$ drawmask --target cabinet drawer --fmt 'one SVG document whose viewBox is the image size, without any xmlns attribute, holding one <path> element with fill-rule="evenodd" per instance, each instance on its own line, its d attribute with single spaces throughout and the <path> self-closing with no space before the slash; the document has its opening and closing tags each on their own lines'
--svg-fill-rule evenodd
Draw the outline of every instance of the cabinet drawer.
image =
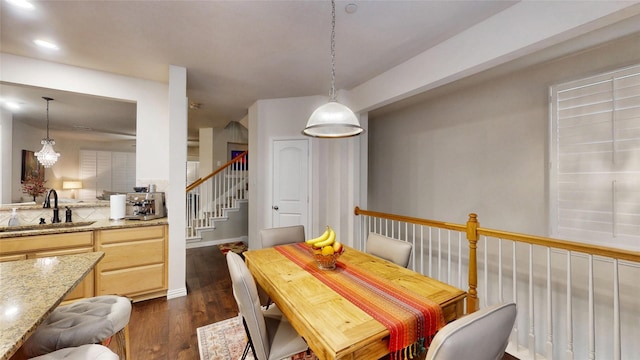
<svg viewBox="0 0 640 360">
<path fill-rule="evenodd" d="M 19 252 L 23 253 L 28 252 L 59 249 L 75 247 L 89 246 L 93 246 L 93 232 L 77 232 L 43 235 L 30 236 L 2 239 L 0 241 L 0 254 L 4 255 L 7 254 Z"/>
<path fill-rule="evenodd" d="M 102 272 L 110 270 L 147 265 L 165 262 L 164 245 L 164 239 L 151 239 L 153 240 L 136 241 L 108 244 L 97 247 L 99 251 L 105 252 L 105 256 L 98 265 L 98 269 Z"/>
<path fill-rule="evenodd" d="M 156 239 L 164 239 L 165 235 L 165 226 L 148 226 L 146 227 L 138 227 L 130 229 L 125 229 L 105 230 L 99 232 L 99 244 L 105 244 L 121 242 L 128 242 L 133 240 Z"/>
<path fill-rule="evenodd" d="M 165 264 L 155 264 L 146 266 L 110 271 L 105 271 L 100 274 L 98 289 L 98 295 L 114 294 L 130 296 L 142 293 L 166 289 L 165 274 Z"/>
</svg>

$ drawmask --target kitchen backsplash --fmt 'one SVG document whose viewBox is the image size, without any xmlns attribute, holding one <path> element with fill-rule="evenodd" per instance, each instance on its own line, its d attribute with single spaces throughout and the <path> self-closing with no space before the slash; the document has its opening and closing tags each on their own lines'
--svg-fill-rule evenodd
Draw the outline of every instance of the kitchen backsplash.
<svg viewBox="0 0 640 360">
<path fill-rule="evenodd" d="M 108 219 L 110 215 L 110 207 L 108 202 L 104 203 L 88 204 L 71 204 L 59 204 L 59 217 L 63 222 L 65 218 L 66 205 L 72 209 L 72 216 L 73 222 L 84 221 L 91 221 Z M 50 223 L 53 216 L 53 208 L 44 208 L 40 205 L 34 205 L 32 206 L 16 206 L 20 225 L 25 225 L 38 224 L 41 217 L 44 218 L 47 224 Z M 0 226 L 7 226 L 11 213 L 11 207 L 3 206 L 0 210 Z"/>
</svg>

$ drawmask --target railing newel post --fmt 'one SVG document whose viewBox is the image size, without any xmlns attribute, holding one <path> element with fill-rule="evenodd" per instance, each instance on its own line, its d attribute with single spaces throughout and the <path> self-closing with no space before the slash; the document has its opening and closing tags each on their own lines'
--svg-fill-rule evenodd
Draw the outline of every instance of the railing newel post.
<svg viewBox="0 0 640 360">
<path fill-rule="evenodd" d="M 466 224 L 466 229 L 467 239 L 469 243 L 469 253 L 468 274 L 469 288 L 467 298 L 467 313 L 472 313 L 476 311 L 478 307 L 477 281 L 477 251 L 478 231 L 479 223 L 477 219 L 477 214 L 473 213 L 469 213 L 469 218 Z"/>
</svg>

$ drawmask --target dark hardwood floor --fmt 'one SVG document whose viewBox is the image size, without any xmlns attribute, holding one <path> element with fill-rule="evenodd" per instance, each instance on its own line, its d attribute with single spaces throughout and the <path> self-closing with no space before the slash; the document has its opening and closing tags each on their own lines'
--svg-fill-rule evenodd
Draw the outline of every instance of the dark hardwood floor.
<svg viewBox="0 0 640 360">
<path fill-rule="evenodd" d="M 169 359 L 182 359 L 186 360 L 199 359 L 196 328 L 235 316 L 239 313 L 231 291 L 231 284 L 225 259 L 217 246 L 187 249 L 186 270 L 188 296 L 169 300 L 157 299 L 135 303 L 131 314 L 130 325 L 131 355 L 134 360 Z"/>
<path fill-rule="evenodd" d="M 172 359 L 192 360 L 199 359 L 196 328 L 237 315 L 237 307 L 231 291 L 231 285 L 225 258 L 216 246 L 187 249 L 186 262 L 186 271 L 188 294 L 187 296 L 169 300 L 158 299 L 135 303 L 131 314 L 130 325 L 131 354 L 133 360 Z M 518 360 L 506 354 L 503 360 Z"/>
</svg>

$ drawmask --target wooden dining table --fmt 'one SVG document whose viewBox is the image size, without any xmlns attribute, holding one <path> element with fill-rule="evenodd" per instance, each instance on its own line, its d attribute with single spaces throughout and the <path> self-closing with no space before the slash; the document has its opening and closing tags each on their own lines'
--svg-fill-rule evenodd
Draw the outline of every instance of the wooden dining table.
<svg viewBox="0 0 640 360">
<path fill-rule="evenodd" d="M 36 328 L 86 276 L 104 256 L 104 252 L 92 252 L 88 253 L 3 262 L 0 263 L 0 360 L 9 359 L 20 347 Z"/>
<path fill-rule="evenodd" d="M 279 308 L 299 334 L 303 337 L 318 358 L 323 360 L 336 359 L 378 359 L 388 354 L 389 330 L 382 324 L 274 248 L 266 248 L 243 252 L 245 261 L 256 281 Z M 349 267 L 356 267 L 401 287 L 431 300 L 440 306 L 446 322 L 454 320 L 463 314 L 463 302 L 467 295 L 464 291 L 377 257 L 346 246 L 338 261 Z M 309 262 L 315 261 L 309 256 Z"/>
</svg>

